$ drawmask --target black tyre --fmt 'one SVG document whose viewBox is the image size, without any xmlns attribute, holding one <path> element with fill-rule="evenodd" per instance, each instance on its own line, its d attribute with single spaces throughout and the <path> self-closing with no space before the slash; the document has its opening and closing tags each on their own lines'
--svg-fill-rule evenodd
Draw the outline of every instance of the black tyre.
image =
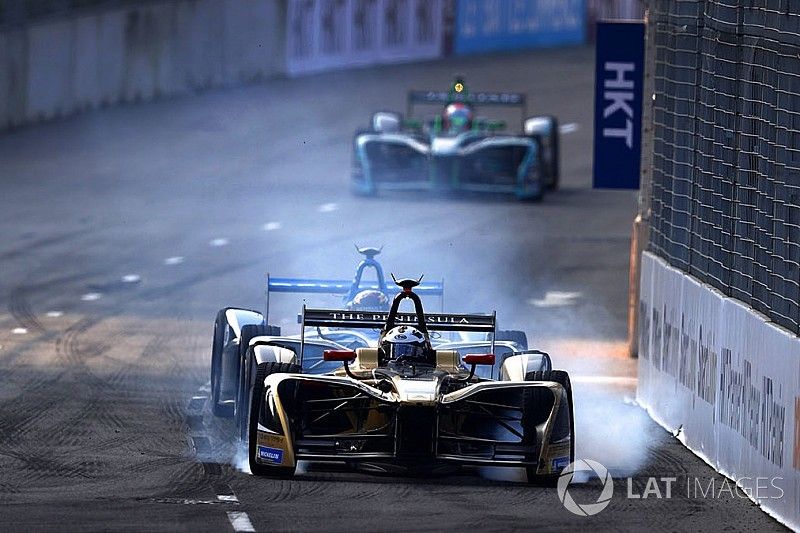
<svg viewBox="0 0 800 533">
<path fill-rule="evenodd" d="M 528 350 L 528 343 L 526 334 L 524 331 L 512 330 L 500 330 L 496 332 L 495 339 L 497 341 L 511 341 L 517 343 L 521 347 L 522 351 Z"/>
<path fill-rule="evenodd" d="M 375 132 L 371 129 L 361 129 L 356 131 L 353 138 L 353 147 L 351 169 L 351 189 L 354 195 L 365 197 L 373 197 L 377 196 L 377 190 L 374 186 L 370 187 L 366 184 L 364 173 L 363 163 L 360 159 L 358 152 L 357 140 L 360 135 Z"/>
<path fill-rule="evenodd" d="M 573 397 L 569 375 L 566 371 L 560 370 L 553 370 L 549 371 L 540 371 L 528 372 L 525 377 L 525 381 L 552 381 L 560 384 L 566 391 L 569 415 L 570 435 L 570 453 L 569 455 L 570 463 L 574 461 L 575 457 L 575 435 L 574 416 Z M 537 469 L 534 467 L 527 467 L 526 471 L 529 483 L 536 485 L 554 486 L 557 482 L 559 475 L 537 475 Z M 528 401 L 535 401 L 531 398 L 526 397 L 526 406 Z M 529 390 L 530 393 L 535 394 L 534 390 Z M 525 427 L 525 421 L 522 426 Z"/>
<path fill-rule="evenodd" d="M 264 392 L 264 379 L 269 375 L 279 373 L 297 373 L 301 370 L 299 365 L 287 363 L 262 363 L 257 365 L 255 373 L 255 379 L 249 397 L 249 407 L 247 444 L 249 465 L 252 473 L 259 476 L 280 477 L 291 477 L 295 471 L 295 467 L 270 467 L 259 464 L 255 460 L 257 449 L 257 428 L 262 399 Z"/>
<path fill-rule="evenodd" d="M 239 436 L 243 439 L 246 432 L 248 405 L 246 402 L 250 381 L 247 374 L 248 366 L 247 353 L 249 346 L 251 340 L 256 337 L 270 334 L 269 327 L 262 324 L 257 325 L 246 325 L 241 328 L 239 343 L 239 352 L 237 360 L 237 381 L 236 389 L 237 393 L 234 401 L 233 414 L 237 428 L 239 428 Z"/>
<path fill-rule="evenodd" d="M 220 405 L 221 372 L 223 344 L 225 328 L 228 327 L 226 316 L 226 309 L 223 309 L 218 312 L 215 320 L 212 347 L 211 378 L 211 389 L 212 411 L 215 416 L 222 417 L 229 417 L 233 416 L 233 407 L 228 405 Z"/>
<path fill-rule="evenodd" d="M 523 197 L 518 197 L 518 199 L 525 202 L 534 203 L 538 203 L 542 201 L 544 196 L 544 185 L 537 194 Z"/>
<path fill-rule="evenodd" d="M 551 156 L 549 164 L 549 173 L 551 177 L 547 184 L 547 189 L 553 191 L 558 189 L 560 178 L 560 137 L 558 121 L 556 117 L 551 117 L 552 121 L 552 127 L 550 135 Z"/>
</svg>

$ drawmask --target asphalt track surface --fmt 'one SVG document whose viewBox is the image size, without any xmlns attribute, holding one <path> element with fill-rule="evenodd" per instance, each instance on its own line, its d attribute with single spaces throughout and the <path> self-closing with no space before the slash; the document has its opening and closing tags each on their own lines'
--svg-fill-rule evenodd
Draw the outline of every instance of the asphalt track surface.
<svg viewBox="0 0 800 533">
<path fill-rule="evenodd" d="M 782 527 L 749 501 L 721 489 L 723 480 L 635 406 L 636 363 L 624 356 L 629 238 L 636 193 L 591 190 L 593 50 L 575 49 L 444 61 L 321 75 L 96 112 L 0 135 L 0 303 L 0 531 L 71 530 L 224 531 L 228 530 L 429 531 L 460 529 L 499 530 L 774 530 Z M 294 479 L 279 481 L 254 477 L 238 468 L 230 423 L 209 416 L 207 402 L 212 320 L 217 309 L 229 305 L 261 308 L 265 274 L 349 278 L 358 260 L 352 244 L 385 246 L 381 258 L 387 269 L 401 275 L 445 279 L 447 311 L 497 311 L 502 327 L 526 329 L 532 345 L 550 351 L 557 367 L 571 371 L 576 393 L 577 456 L 602 462 L 616 478 L 614 498 L 602 513 L 584 518 L 565 511 L 553 488 L 527 486 L 522 472 L 482 470 L 441 477 L 389 477 L 303 466 Z M 349 194 L 350 145 L 353 131 L 366 125 L 372 110 L 402 108 L 407 88 L 443 88 L 459 72 L 477 89 L 527 91 L 533 112 L 554 113 L 566 127 L 562 139 L 562 189 L 537 204 L 501 197 L 444 197 L 407 193 L 364 199 Z M 284 295 L 274 298 L 272 320 L 291 330 L 301 298 Z M 670 498 L 626 498 L 646 491 L 649 476 L 676 478 Z M 594 502 L 599 495 L 600 480 L 591 478 L 569 490 L 577 502 Z"/>
</svg>

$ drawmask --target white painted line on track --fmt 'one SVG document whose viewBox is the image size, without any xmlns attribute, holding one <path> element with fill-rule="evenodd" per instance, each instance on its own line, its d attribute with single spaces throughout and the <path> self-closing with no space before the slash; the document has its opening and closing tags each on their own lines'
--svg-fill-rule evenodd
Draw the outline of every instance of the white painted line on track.
<svg viewBox="0 0 800 533">
<path fill-rule="evenodd" d="M 102 296 L 102 294 L 94 292 L 95 293 L 87 293 L 81 296 L 81 300 L 84 301 L 94 301 L 99 300 Z"/>
<path fill-rule="evenodd" d="M 181 256 L 175 256 L 164 259 L 164 263 L 165 265 L 170 266 L 177 265 L 183 263 L 185 259 Z"/>
<path fill-rule="evenodd" d="M 158 503 L 174 504 L 193 505 L 217 505 L 224 503 L 217 500 L 207 500 L 184 498 L 155 498 L 150 501 Z"/>
<path fill-rule="evenodd" d="M 135 274 L 127 274 L 122 277 L 121 280 L 124 283 L 137 283 L 141 281 L 141 277 L 139 275 Z"/>
<path fill-rule="evenodd" d="M 220 495 L 217 495 L 217 499 L 220 501 L 232 503 L 238 503 L 238 498 L 233 494 L 224 494 Z"/>
<path fill-rule="evenodd" d="M 264 231 L 274 231 L 282 228 L 282 224 L 280 222 L 272 221 L 274 222 L 269 222 L 263 225 L 262 227 Z"/>
<path fill-rule="evenodd" d="M 235 532 L 256 532 L 246 512 L 230 511 L 226 514 Z"/>
<path fill-rule="evenodd" d="M 579 375 L 575 376 L 570 376 L 570 381 L 578 383 L 603 384 L 634 385 L 638 384 L 638 378 L 625 376 L 604 376 Z"/>
<path fill-rule="evenodd" d="M 561 134 L 565 134 L 572 133 L 578 130 L 580 126 L 576 123 L 567 123 L 565 124 L 564 124 L 559 127 L 559 131 Z"/>
<path fill-rule="evenodd" d="M 63 316 L 63 312 L 53 310 L 55 311 L 48 311 L 45 315 L 49 318 L 57 318 Z"/>
<path fill-rule="evenodd" d="M 12 330 L 12 333 L 17 335 L 26 334 L 28 333 L 28 330 L 25 328 L 21 327 L 17 327 Z"/>
<path fill-rule="evenodd" d="M 225 246 L 229 244 L 229 240 L 226 238 L 215 238 L 209 242 L 209 245 L 213 247 L 220 247 Z"/>
<path fill-rule="evenodd" d="M 319 206 L 318 211 L 323 213 L 328 212 L 332 212 L 337 210 L 339 206 L 335 203 L 327 203 Z"/>
</svg>

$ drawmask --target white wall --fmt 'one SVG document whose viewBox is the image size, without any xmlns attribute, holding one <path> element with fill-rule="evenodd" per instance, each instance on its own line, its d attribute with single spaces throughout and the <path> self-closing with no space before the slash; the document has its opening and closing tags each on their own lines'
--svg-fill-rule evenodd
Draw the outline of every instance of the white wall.
<svg viewBox="0 0 800 533">
<path fill-rule="evenodd" d="M 753 495 L 758 492 L 758 504 L 795 530 L 800 526 L 800 338 L 768 321 L 765 317 L 669 265 L 661 259 L 647 252 L 642 257 L 640 308 L 639 384 L 637 399 L 662 426 L 678 433 L 682 442 L 719 471 L 738 482 Z M 757 483 L 773 485 L 778 487 L 756 488 Z"/>
<path fill-rule="evenodd" d="M 113 9 L 73 18 L 35 24 L 25 28 L 0 32 L 0 129 L 53 118 L 95 107 L 120 102 L 148 100 L 156 97 L 183 94 L 212 87 L 231 85 L 282 75 L 285 71 L 285 2 L 278 0 L 184 0 Z"/>
<path fill-rule="evenodd" d="M 287 73 L 293 76 L 329 70 L 379 64 L 425 60 L 441 56 L 443 40 L 443 0 L 413 0 L 409 1 L 379 0 L 372 2 L 356 2 L 352 0 L 333 2 L 318 0 L 288 0 L 287 27 Z"/>
</svg>

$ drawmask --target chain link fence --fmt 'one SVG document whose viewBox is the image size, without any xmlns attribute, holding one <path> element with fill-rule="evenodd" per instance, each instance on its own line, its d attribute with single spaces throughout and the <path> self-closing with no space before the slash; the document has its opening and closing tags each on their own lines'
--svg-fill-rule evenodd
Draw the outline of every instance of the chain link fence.
<svg viewBox="0 0 800 533">
<path fill-rule="evenodd" d="M 793 0 L 650 0 L 649 19 L 655 34 L 655 93 L 653 105 L 653 162 L 649 249 L 682 270 L 753 307 L 777 323 L 800 335 L 800 2 Z"/>
</svg>

